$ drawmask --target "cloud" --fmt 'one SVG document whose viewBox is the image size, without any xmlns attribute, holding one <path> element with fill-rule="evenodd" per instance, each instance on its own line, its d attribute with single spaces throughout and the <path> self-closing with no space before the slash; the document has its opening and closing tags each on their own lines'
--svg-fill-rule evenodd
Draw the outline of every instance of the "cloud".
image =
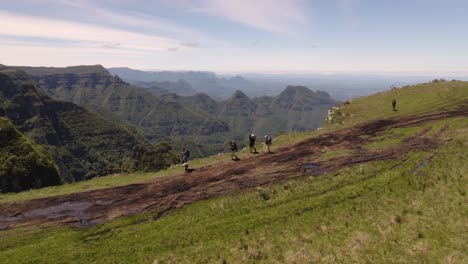
<svg viewBox="0 0 468 264">
<path fill-rule="evenodd" d="M 100 47 L 87 46 L 83 46 L 39 45 L 29 43 L 17 42 L 4 42 L 3 39 L 0 43 L 0 55 L 1 63 L 7 65 L 49 66 L 61 67 L 73 65 L 89 65 L 102 64 L 106 66 L 118 65 L 122 66 L 135 67 L 144 63 L 150 63 L 154 61 L 145 61 L 152 53 L 149 54 L 145 52 L 131 50 L 113 49 L 104 49 Z M 125 63 L 122 63 L 122 58 L 125 58 Z"/>
<path fill-rule="evenodd" d="M 181 42 L 198 43 L 202 43 L 211 46 L 227 46 L 228 44 L 218 38 L 205 33 L 196 28 L 157 16 L 150 14 L 153 9 L 161 5 L 161 3 L 148 3 L 136 1 L 118 0 L 103 0 L 99 1 L 81 0 L 16 0 L 20 6 L 31 6 L 32 11 L 35 7 L 40 8 L 50 6 L 51 12 L 42 13 L 42 15 L 47 14 L 47 18 L 51 19 L 59 17 L 63 14 L 69 14 L 66 19 L 70 21 L 77 21 L 84 23 L 123 29 L 130 32 L 140 32 L 177 39 Z M 142 9 L 146 11 L 136 11 Z M 16 9 L 11 9 L 12 12 Z"/>
<path fill-rule="evenodd" d="M 109 43 L 105 43 L 100 47 L 107 49 L 114 49 L 119 47 L 120 45 L 120 43 L 116 42 L 107 42 Z"/>
<path fill-rule="evenodd" d="M 185 42 L 179 43 L 183 46 L 193 48 L 193 47 L 197 47 L 201 44 L 197 42 L 192 42 L 188 41 L 190 42 Z"/>
<path fill-rule="evenodd" d="M 34 40 L 34 38 L 48 39 L 71 42 L 85 46 L 90 44 L 104 48 L 114 48 L 152 52 L 167 51 L 168 48 L 181 47 L 178 40 L 150 34 L 137 33 L 89 24 L 83 23 L 72 22 L 61 20 L 19 15 L 6 12 L 0 11 L 0 20 L 3 24 L 0 28 L 0 36 L 13 36 L 27 38 Z"/>
<path fill-rule="evenodd" d="M 305 24 L 307 18 L 305 13 L 304 2 L 301 0 L 254 0 L 247 0 L 225 1 L 215 0 L 200 0 L 196 1 L 182 1 L 183 6 L 191 6 L 187 9 L 191 12 L 198 13 L 223 18 L 228 20 L 255 28 L 276 33 L 284 33 L 294 31 L 294 29 Z"/>
</svg>

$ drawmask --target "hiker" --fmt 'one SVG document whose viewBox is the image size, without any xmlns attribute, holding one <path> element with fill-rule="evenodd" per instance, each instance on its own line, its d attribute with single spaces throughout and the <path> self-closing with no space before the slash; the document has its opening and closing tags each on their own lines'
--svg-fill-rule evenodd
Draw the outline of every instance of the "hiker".
<svg viewBox="0 0 468 264">
<path fill-rule="evenodd" d="M 257 153 L 257 151 L 255 147 L 255 142 L 256 138 L 255 133 L 254 135 L 253 133 L 249 135 L 249 144 L 251 154 L 253 149 L 254 150 L 253 153 Z"/>
<path fill-rule="evenodd" d="M 271 137 L 270 137 L 267 135 L 265 135 L 264 148 L 264 153 L 271 153 L 270 149 L 271 143 L 272 145 L 272 141 Z"/>
<path fill-rule="evenodd" d="M 238 152 L 238 148 L 236 142 L 236 140 L 235 142 L 234 140 L 230 142 L 231 158 L 231 160 L 238 160 L 238 156 L 236 154 L 237 150 Z"/>
<path fill-rule="evenodd" d="M 396 101 L 395 97 L 392 101 L 393 112 L 394 111 L 396 111 Z"/>
<path fill-rule="evenodd" d="M 184 148 L 183 147 L 182 154 L 182 159 L 183 165 L 185 169 L 185 172 L 189 172 L 189 160 L 190 154 L 189 150 L 187 150 Z"/>
</svg>

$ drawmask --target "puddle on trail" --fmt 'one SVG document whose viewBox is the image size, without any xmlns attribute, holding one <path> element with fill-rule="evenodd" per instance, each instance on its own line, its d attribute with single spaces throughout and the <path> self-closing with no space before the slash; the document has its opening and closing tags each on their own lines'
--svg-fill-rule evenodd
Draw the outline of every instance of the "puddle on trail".
<svg viewBox="0 0 468 264">
<path fill-rule="evenodd" d="M 101 200 L 99 200 L 94 203 L 97 205 L 109 205 L 113 203 L 114 201 L 111 200 L 107 201 Z"/>
<path fill-rule="evenodd" d="M 26 219 L 38 217 L 45 217 L 49 219 L 57 219 L 66 216 L 70 216 L 75 218 L 80 223 L 80 227 L 84 226 L 88 226 L 89 224 L 86 218 L 85 210 L 89 208 L 93 204 L 89 202 L 67 202 L 55 206 L 51 206 L 46 208 L 34 209 L 23 213 L 19 213 L 2 218 L 0 218 L 0 231 L 3 227 L 2 223 L 5 224 L 9 222 L 17 221 L 20 219 Z"/>
<path fill-rule="evenodd" d="M 328 171 L 327 169 L 320 169 L 320 165 L 316 163 L 308 163 L 303 165 L 303 172 L 309 174 L 313 176 L 316 176 L 324 173 Z M 308 173 L 309 169 L 311 171 Z"/>
<path fill-rule="evenodd" d="M 48 207 L 46 208 L 36 209 L 26 212 L 23 214 L 25 217 L 46 216 L 59 213 L 62 212 L 67 212 L 72 211 L 76 213 L 76 214 L 80 214 L 84 212 L 86 209 L 92 205 L 92 203 L 88 202 L 76 202 L 74 203 L 70 202 L 66 202 L 68 203 L 63 203 L 59 205 Z"/>
<path fill-rule="evenodd" d="M 319 168 L 320 166 L 320 165 L 313 163 L 307 163 L 309 164 L 304 164 L 303 166 L 304 170 L 311 169 Z"/>
</svg>

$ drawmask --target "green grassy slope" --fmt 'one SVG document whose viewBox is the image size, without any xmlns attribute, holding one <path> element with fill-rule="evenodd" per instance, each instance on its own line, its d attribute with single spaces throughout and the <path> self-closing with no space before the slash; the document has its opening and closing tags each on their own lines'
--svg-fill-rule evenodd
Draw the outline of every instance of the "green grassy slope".
<svg viewBox="0 0 468 264">
<path fill-rule="evenodd" d="M 70 228 L 24 228 L 0 232 L 0 258 L 8 263 L 64 263 L 72 260 L 76 263 L 321 263 L 466 263 L 468 259 L 466 252 L 466 240 L 468 172 L 468 117 L 457 117 L 427 122 L 417 126 L 394 129 L 383 132 L 364 148 L 385 148 L 397 144 L 410 135 L 424 131 L 429 135 L 437 134 L 443 127 L 447 127 L 441 136 L 446 142 L 436 150 L 413 152 L 396 160 L 372 162 L 313 177 L 308 177 L 246 191 L 241 193 L 198 202 L 177 210 L 158 220 L 153 220 L 154 212 L 118 219 L 102 225 L 82 230 Z M 340 109 L 345 118 L 316 132 L 286 135 L 276 139 L 275 144 L 287 144 L 325 132 L 378 118 L 410 115 L 455 108 L 458 103 L 468 99 L 468 82 L 447 82 L 432 84 L 423 84 L 354 100 Z M 324 159 L 337 155 L 350 155 L 344 150 L 322 154 Z M 390 101 L 397 94 L 398 112 L 392 112 Z"/>
<path fill-rule="evenodd" d="M 353 124 L 379 118 L 385 118 L 399 116 L 412 115 L 429 112 L 444 110 L 449 110 L 457 107 L 460 102 L 467 99 L 467 91 L 468 87 L 467 82 L 455 81 L 449 82 L 433 82 L 416 85 L 379 93 L 368 97 L 364 97 L 352 100 L 350 104 L 341 107 L 341 113 L 352 115 L 342 121 L 339 126 Z M 391 101 L 394 97 L 397 101 L 397 111 L 392 111 Z"/>
</svg>

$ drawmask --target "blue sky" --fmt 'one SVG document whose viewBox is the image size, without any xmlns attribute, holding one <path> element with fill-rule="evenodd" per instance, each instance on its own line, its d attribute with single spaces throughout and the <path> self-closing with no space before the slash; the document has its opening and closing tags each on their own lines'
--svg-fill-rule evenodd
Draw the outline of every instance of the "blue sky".
<svg viewBox="0 0 468 264">
<path fill-rule="evenodd" d="M 219 72 L 355 72 L 402 73 L 435 73 L 466 74 L 468 70 L 468 1 L 456 0 L 437 1 L 431 0 L 288 0 L 164 0 L 154 1 L 122 0 L 16 0 L 3 2 L 0 6 L 0 63 L 9 65 L 60 66 L 92 64 L 101 64 L 107 67 L 127 66 L 132 68 L 151 70 L 211 70 Z"/>
</svg>

